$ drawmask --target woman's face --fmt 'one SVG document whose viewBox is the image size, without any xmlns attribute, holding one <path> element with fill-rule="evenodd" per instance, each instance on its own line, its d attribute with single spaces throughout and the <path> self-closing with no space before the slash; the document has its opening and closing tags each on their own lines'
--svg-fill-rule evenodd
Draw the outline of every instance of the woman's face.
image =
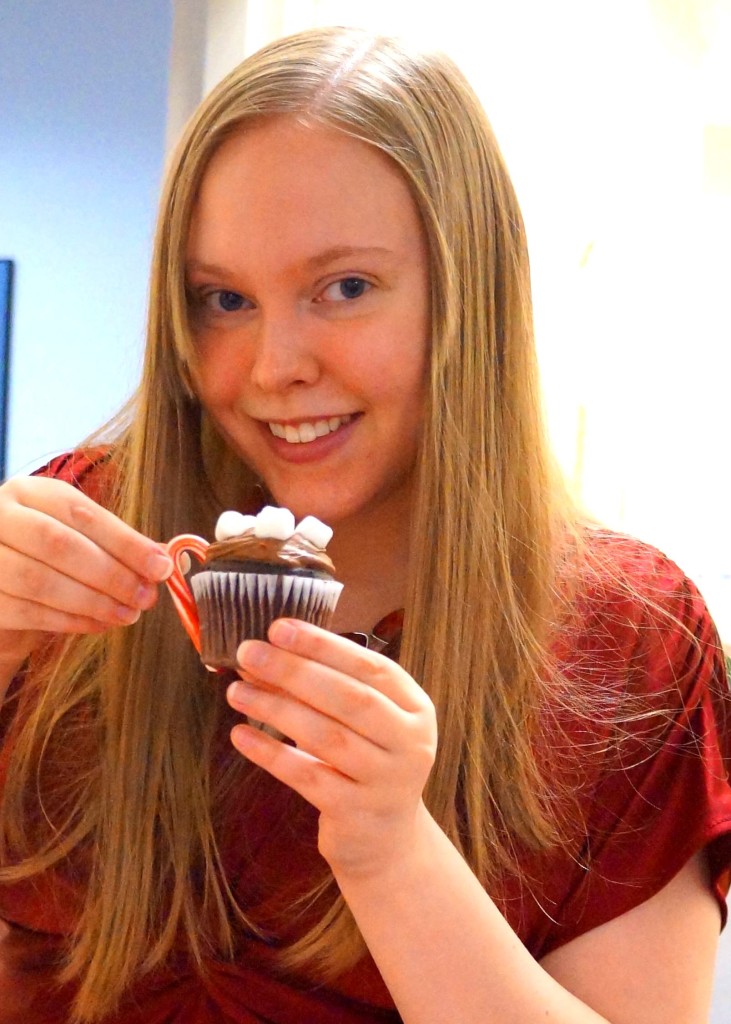
<svg viewBox="0 0 731 1024">
<path fill-rule="evenodd" d="M 196 203 L 187 250 L 187 283 L 200 360 L 194 383 L 201 400 L 230 446 L 260 477 L 278 504 L 291 508 L 297 517 L 312 513 L 332 524 L 378 510 L 402 514 L 410 491 L 423 410 L 428 354 L 429 312 L 427 246 L 417 210 L 399 170 L 381 151 L 332 129 L 306 127 L 282 116 L 228 138 L 209 163 Z"/>
</svg>

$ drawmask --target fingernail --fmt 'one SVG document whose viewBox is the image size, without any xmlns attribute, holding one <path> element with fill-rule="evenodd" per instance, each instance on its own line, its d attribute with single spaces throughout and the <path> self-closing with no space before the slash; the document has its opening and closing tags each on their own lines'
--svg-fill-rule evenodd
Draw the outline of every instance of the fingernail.
<svg viewBox="0 0 731 1024">
<path fill-rule="evenodd" d="M 244 641 L 239 646 L 236 653 L 236 658 L 238 666 L 245 666 L 243 665 L 253 666 L 261 664 L 266 654 L 266 650 L 257 644 L 250 641 Z"/>
<path fill-rule="evenodd" d="M 231 731 L 230 736 L 233 744 L 241 753 L 245 754 L 252 749 L 254 750 L 261 745 L 257 731 L 245 727 L 237 724 Z"/>
<path fill-rule="evenodd" d="M 173 571 L 173 563 L 171 558 L 162 552 L 159 551 L 152 554 L 148 560 L 148 575 L 150 579 L 161 582 L 166 581 Z"/>
<path fill-rule="evenodd" d="M 116 617 L 124 624 L 131 625 L 138 621 L 141 615 L 141 610 L 139 609 L 131 608 L 124 605 L 118 605 L 115 610 Z"/>
<path fill-rule="evenodd" d="M 228 689 L 227 696 L 230 702 L 243 702 L 254 693 L 254 688 L 251 684 L 244 681 L 232 682 Z"/>
<path fill-rule="evenodd" d="M 296 638 L 297 632 L 296 628 L 286 620 L 277 620 L 270 628 L 269 637 L 272 641 L 280 645 L 286 646 L 292 644 Z"/>
</svg>

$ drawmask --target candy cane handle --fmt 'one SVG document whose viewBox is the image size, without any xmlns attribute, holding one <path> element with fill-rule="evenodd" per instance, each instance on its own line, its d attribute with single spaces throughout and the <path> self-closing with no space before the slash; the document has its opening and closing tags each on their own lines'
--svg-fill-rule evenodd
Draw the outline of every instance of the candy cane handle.
<svg viewBox="0 0 731 1024">
<path fill-rule="evenodd" d="M 200 631 L 199 618 L 194 600 L 184 574 L 189 569 L 189 564 L 184 569 L 181 565 L 181 556 L 190 552 L 202 563 L 209 543 L 201 537 L 190 534 L 183 534 L 175 537 L 167 543 L 166 550 L 172 559 L 174 566 L 172 573 L 166 582 L 183 627 L 190 638 L 196 650 L 200 655 Z"/>
</svg>

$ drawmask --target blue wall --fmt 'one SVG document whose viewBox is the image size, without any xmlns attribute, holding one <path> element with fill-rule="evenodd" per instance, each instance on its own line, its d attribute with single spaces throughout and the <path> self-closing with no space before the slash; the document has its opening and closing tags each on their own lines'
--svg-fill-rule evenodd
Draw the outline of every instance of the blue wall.
<svg viewBox="0 0 731 1024">
<path fill-rule="evenodd" d="M 0 257 L 17 260 L 10 389 L 8 473 L 25 472 L 55 452 L 77 442 L 112 415 L 134 388 L 142 348 L 151 239 L 164 155 L 168 65 L 172 22 L 171 0 L 66 0 L 60 5 L 33 0 L 2 0 L 0 43 Z"/>
</svg>

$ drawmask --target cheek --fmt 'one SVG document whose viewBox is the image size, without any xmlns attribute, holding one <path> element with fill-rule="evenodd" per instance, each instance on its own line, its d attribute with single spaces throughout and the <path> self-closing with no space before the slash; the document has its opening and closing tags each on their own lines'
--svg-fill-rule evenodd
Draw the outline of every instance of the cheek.
<svg viewBox="0 0 731 1024">
<path fill-rule="evenodd" d="M 411 420 L 420 420 L 426 397 L 428 380 L 429 360 L 428 345 L 425 333 L 410 338 L 407 334 L 396 335 L 396 343 L 390 347 L 381 372 L 382 391 L 401 411 L 404 417 Z"/>
<path fill-rule="evenodd" d="M 430 351 L 429 335 L 430 325 L 427 310 L 422 308 L 415 310 L 400 311 L 379 325 L 374 332 L 371 328 L 356 346 L 351 345 L 348 351 L 343 353 L 351 367 L 361 380 L 372 380 L 376 393 L 388 396 L 402 404 L 409 399 L 416 400 L 424 395 L 428 378 Z"/>
<path fill-rule="evenodd" d="M 247 371 L 243 364 L 240 351 L 236 355 L 236 350 L 226 343 L 208 339 L 200 345 L 200 356 L 197 370 L 194 376 L 194 385 L 197 393 L 205 405 L 214 406 L 231 404 L 241 392 L 243 383 L 247 378 Z"/>
<path fill-rule="evenodd" d="M 416 308 L 406 313 L 396 334 L 397 343 L 394 347 L 400 369 L 404 390 L 412 394 L 423 392 L 427 381 L 430 356 L 430 341 L 431 325 L 426 295 Z"/>
</svg>

